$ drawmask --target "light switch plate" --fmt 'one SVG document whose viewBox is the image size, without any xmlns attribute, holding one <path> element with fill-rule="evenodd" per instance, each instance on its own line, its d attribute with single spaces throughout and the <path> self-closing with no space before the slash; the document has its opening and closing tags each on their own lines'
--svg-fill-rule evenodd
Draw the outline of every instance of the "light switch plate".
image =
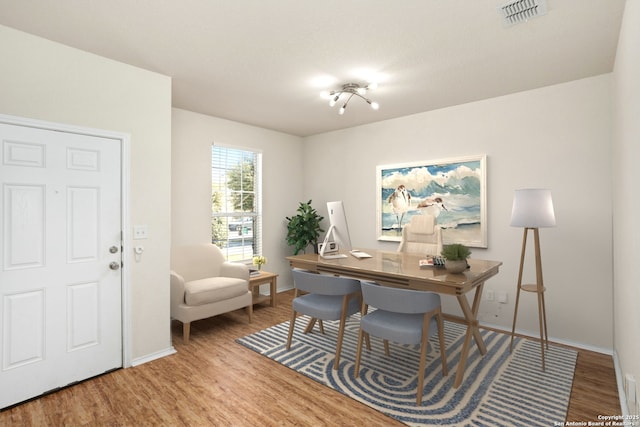
<svg viewBox="0 0 640 427">
<path fill-rule="evenodd" d="M 137 225 L 133 226 L 133 239 L 147 239 L 148 237 L 148 225 Z"/>
</svg>

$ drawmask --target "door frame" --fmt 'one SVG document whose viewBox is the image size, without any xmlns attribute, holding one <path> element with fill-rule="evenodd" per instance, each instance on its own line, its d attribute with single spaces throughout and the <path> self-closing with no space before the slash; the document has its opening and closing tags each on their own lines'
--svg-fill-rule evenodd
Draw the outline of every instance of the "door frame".
<svg viewBox="0 0 640 427">
<path fill-rule="evenodd" d="M 52 122 L 36 119 L 0 114 L 0 123 L 6 124 L 89 136 L 112 139 L 119 142 L 121 147 L 121 156 L 120 160 L 121 166 L 120 180 L 121 184 L 121 220 L 122 246 L 121 291 L 122 299 L 121 303 L 122 317 L 122 363 L 124 368 L 131 367 L 132 363 L 131 348 L 132 350 L 131 335 L 132 326 L 131 319 L 131 272 L 129 267 L 132 261 L 131 238 L 129 234 L 130 214 L 129 196 L 130 192 L 130 135 L 125 133 Z"/>
</svg>

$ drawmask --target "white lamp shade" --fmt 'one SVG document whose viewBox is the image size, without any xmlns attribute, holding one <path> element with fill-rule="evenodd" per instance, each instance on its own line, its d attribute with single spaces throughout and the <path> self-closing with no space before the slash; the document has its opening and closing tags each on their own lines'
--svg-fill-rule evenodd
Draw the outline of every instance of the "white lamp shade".
<svg viewBox="0 0 640 427">
<path fill-rule="evenodd" d="M 515 191 L 512 210 L 511 223 L 510 225 L 516 227 L 538 228 L 545 227 L 554 227 L 556 223 L 551 193 L 549 189 L 521 189 Z"/>
</svg>

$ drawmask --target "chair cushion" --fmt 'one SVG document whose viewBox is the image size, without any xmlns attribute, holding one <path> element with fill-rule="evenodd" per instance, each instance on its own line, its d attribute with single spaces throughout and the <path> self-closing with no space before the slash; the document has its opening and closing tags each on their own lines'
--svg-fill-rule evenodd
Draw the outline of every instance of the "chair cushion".
<svg viewBox="0 0 640 427">
<path fill-rule="evenodd" d="M 246 280 L 234 278 L 222 277 L 208 278 L 190 281 L 185 283 L 185 303 L 190 306 L 196 306 L 229 299 L 248 293 L 248 285 Z"/>
<path fill-rule="evenodd" d="M 361 324 L 361 328 L 366 332 L 374 336 L 378 337 L 402 344 L 417 344 L 421 342 L 422 334 L 423 314 L 415 314 L 395 313 L 382 310 L 376 310 L 362 317 Z M 437 332 L 437 324 L 434 316 L 431 320 L 429 326 L 429 336 Z"/>
</svg>

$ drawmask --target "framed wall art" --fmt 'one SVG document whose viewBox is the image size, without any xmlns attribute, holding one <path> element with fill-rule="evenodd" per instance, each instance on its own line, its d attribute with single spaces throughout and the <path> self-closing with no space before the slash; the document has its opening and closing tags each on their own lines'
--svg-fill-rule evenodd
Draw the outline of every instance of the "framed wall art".
<svg viewBox="0 0 640 427">
<path fill-rule="evenodd" d="M 407 224 L 414 215 L 430 214 L 436 216 L 436 223 L 442 227 L 444 244 L 461 243 L 471 247 L 487 248 L 486 193 L 486 155 L 482 155 L 448 159 L 377 166 L 377 240 L 401 241 L 402 227 Z"/>
</svg>

